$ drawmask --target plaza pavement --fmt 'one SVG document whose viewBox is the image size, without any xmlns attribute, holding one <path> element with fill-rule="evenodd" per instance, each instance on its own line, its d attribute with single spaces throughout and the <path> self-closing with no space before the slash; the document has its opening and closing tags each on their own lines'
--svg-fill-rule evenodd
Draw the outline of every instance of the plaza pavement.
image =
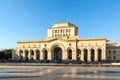
<svg viewBox="0 0 120 80">
<path fill-rule="evenodd" d="M 0 66 L 0 80 L 120 80 L 120 71 L 119 67 L 113 68 L 97 67 L 77 67 L 61 66 L 63 67 L 58 66 L 54 67 L 50 66 Z"/>
</svg>

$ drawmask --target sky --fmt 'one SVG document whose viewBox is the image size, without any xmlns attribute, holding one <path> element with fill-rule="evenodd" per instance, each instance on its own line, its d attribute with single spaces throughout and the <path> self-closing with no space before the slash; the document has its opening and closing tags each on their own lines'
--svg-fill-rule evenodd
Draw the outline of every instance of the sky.
<svg viewBox="0 0 120 80">
<path fill-rule="evenodd" d="M 20 40 L 39 40 L 43 39 L 47 37 L 47 29 L 53 25 L 54 25 L 55 22 L 60 22 L 58 23 L 66 22 L 69 20 L 70 23 L 75 24 L 78 28 L 79 29 L 78 36 L 81 38 L 106 38 L 109 40 L 114 41 L 118 43 L 118 47 L 120 44 L 120 0 L 0 0 L 0 49 L 12 48 L 16 48 L 17 46 L 17 41 Z"/>
</svg>

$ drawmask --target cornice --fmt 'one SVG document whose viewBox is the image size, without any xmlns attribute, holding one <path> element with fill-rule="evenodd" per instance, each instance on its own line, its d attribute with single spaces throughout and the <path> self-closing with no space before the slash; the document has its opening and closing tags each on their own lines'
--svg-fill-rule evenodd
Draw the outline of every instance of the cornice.
<svg viewBox="0 0 120 80">
<path fill-rule="evenodd" d="M 98 40 L 96 41 L 101 40 L 99 41 L 104 40 L 106 40 L 106 38 L 62 38 L 58 37 L 56 38 L 47 38 L 43 40 L 30 40 L 32 41 L 27 40 L 23 40 L 16 42 L 19 43 L 38 43 L 51 42 L 57 40 L 69 42 L 67 41 L 94 41 Z M 108 41 L 107 44 L 109 43 Z M 113 43 L 112 42 L 112 44 L 113 44 Z M 114 44 L 115 44 L 115 43 L 114 42 Z"/>
<path fill-rule="evenodd" d="M 57 37 L 58 38 L 50 38 L 52 39 L 48 38 L 47 38 L 43 40 L 30 40 L 32 41 L 26 40 L 21 40 L 17 42 L 18 44 L 21 43 L 38 43 L 51 42 L 57 40 L 69 42 L 67 41 L 76 41 L 78 39 L 74 38 L 76 39 L 65 38 L 65 39 Z"/>
<path fill-rule="evenodd" d="M 105 40 L 106 41 L 108 39 L 104 38 L 80 38 L 77 40 L 82 41 L 92 41 L 101 40 Z"/>
</svg>

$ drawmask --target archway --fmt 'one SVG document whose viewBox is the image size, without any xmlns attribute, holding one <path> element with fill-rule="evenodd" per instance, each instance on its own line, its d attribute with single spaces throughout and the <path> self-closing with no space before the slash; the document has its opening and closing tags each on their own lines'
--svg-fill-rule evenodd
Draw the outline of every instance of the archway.
<svg viewBox="0 0 120 80">
<path fill-rule="evenodd" d="M 40 51 L 38 50 L 36 50 L 36 60 L 39 60 L 40 58 Z"/>
<path fill-rule="evenodd" d="M 25 50 L 25 61 L 28 61 L 28 50 Z"/>
<path fill-rule="evenodd" d="M 77 51 L 77 60 L 80 60 L 81 54 L 81 50 L 79 48 Z"/>
<path fill-rule="evenodd" d="M 60 43 L 56 43 L 51 46 L 50 51 L 51 51 L 51 60 L 55 60 L 55 52 L 57 50 L 59 51 L 60 50 L 61 51 L 61 60 L 65 59 L 63 58 L 63 51 L 65 51 L 65 46 L 63 44 Z M 58 49 L 57 48 L 58 48 Z M 61 50 L 60 49 L 61 49 Z M 66 59 L 66 58 L 65 58 Z"/>
<path fill-rule="evenodd" d="M 88 53 L 87 49 L 84 49 L 84 61 L 87 62 Z"/>
<path fill-rule="evenodd" d="M 23 51 L 21 50 L 19 50 L 19 54 L 20 60 L 23 60 Z"/>
<path fill-rule="evenodd" d="M 48 59 L 48 51 L 45 49 L 43 52 L 43 59 L 46 60 Z"/>
<path fill-rule="evenodd" d="M 101 62 L 102 60 L 102 50 L 100 49 L 98 49 L 98 62 Z"/>
<path fill-rule="evenodd" d="M 94 57 L 95 53 L 94 49 L 91 49 L 91 61 L 94 62 L 94 59 L 95 55 Z"/>
<path fill-rule="evenodd" d="M 54 50 L 54 59 L 57 60 L 61 61 L 62 59 L 62 49 L 60 47 L 56 47 Z"/>
<path fill-rule="evenodd" d="M 33 50 L 30 50 L 30 59 L 33 60 L 34 52 Z"/>
<path fill-rule="evenodd" d="M 68 55 L 67 53 L 68 57 L 68 60 L 72 60 L 72 50 L 70 48 L 68 51 Z"/>
</svg>

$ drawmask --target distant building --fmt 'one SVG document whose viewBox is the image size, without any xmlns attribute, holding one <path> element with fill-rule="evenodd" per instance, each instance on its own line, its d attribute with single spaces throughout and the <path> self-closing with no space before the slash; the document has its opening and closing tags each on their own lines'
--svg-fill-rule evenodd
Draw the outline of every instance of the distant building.
<svg viewBox="0 0 120 80">
<path fill-rule="evenodd" d="M 48 29 L 48 36 L 44 40 L 40 40 L 24 41 L 18 41 L 17 44 L 18 44 L 17 48 L 13 52 L 12 59 L 15 60 L 56 60 L 60 61 L 65 60 L 71 61 L 72 60 L 84 62 L 93 62 L 110 61 L 116 61 L 120 60 L 120 47 L 118 47 L 116 46 L 116 42 L 111 42 L 105 38 L 79 38 L 78 35 L 78 27 L 77 27 L 73 24 L 66 22 L 68 23 L 58 23 L 54 24 L 51 28 Z"/>
</svg>

